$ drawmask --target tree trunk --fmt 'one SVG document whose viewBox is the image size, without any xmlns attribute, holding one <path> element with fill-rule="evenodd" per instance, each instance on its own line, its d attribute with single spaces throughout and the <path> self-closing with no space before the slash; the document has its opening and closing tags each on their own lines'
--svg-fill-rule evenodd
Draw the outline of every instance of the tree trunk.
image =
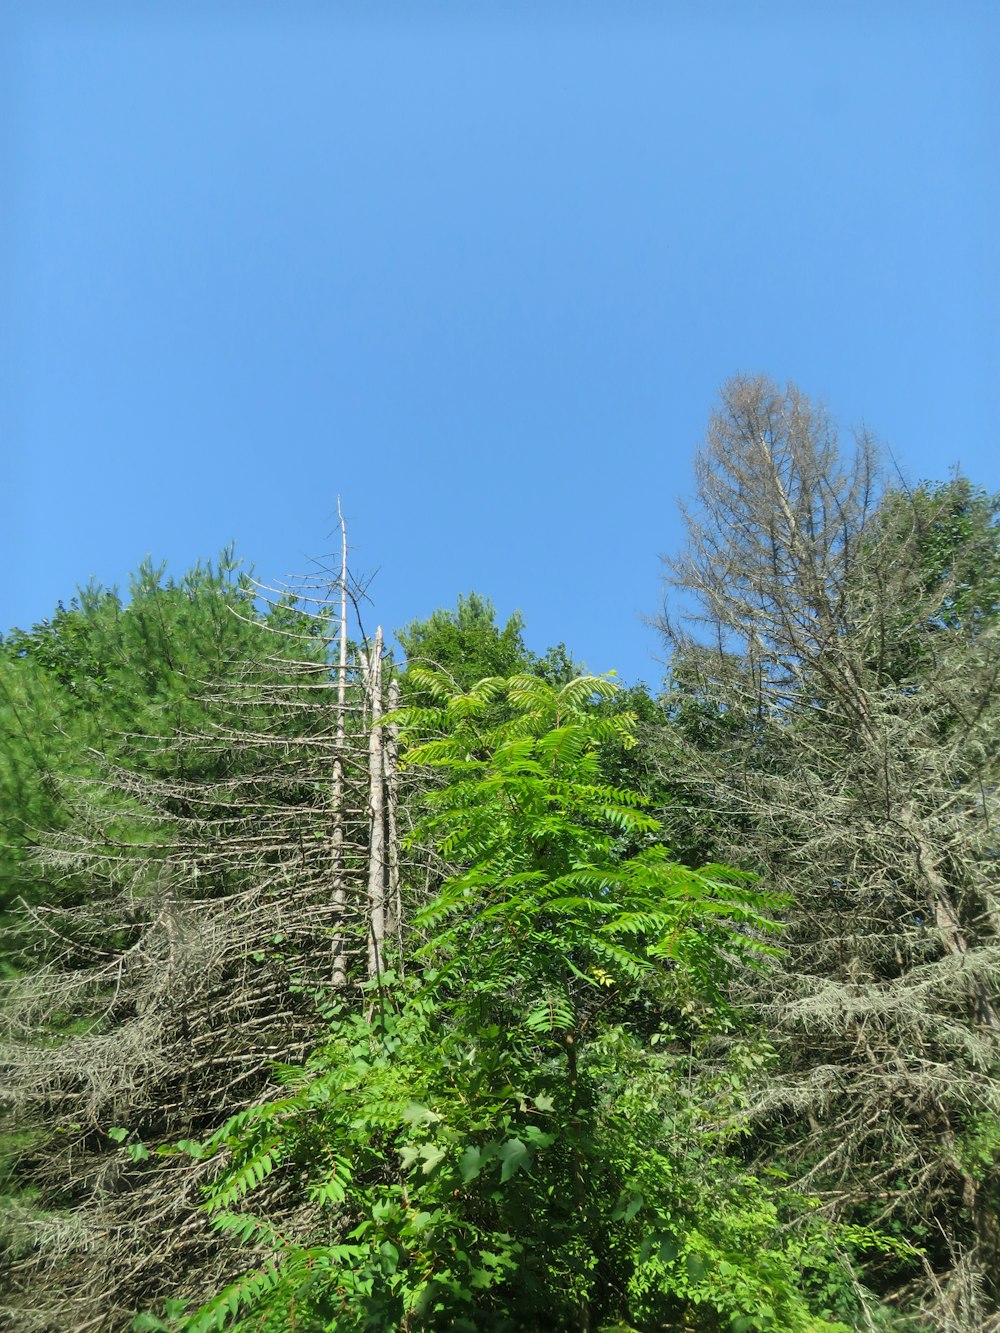
<svg viewBox="0 0 1000 1333">
<path fill-rule="evenodd" d="M 347 980 L 344 923 L 346 908 L 345 860 L 344 850 L 345 834 L 345 796 L 344 771 L 346 728 L 347 652 L 347 552 L 346 527 L 338 498 L 338 516 L 340 521 L 342 544 L 342 556 L 340 581 L 339 654 L 337 678 L 336 734 L 332 789 L 333 817 L 332 852 L 334 929 L 332 981 L 334 988 L 343 989 Z"/>
<path fill-rule="evenodd" d="M 382 707 L 382 628 L 378 627 L 368 662 L 367 683 L 370 711 L 369 752 L 369 810 L 368 941 L 368 978 L 379 978 L 384 968 L 384 945 L 386 933 L 386 868 L 384 778 L 384 733 L 381 725 Z"/>
<path fill-rule="evenodd" d="M 399 962 L 402 968 L 403 951 L 402 930 L 403 924 L 399 854 L 398 809 L 398 772 L 399 728 L 391 723 L 385 730 L 384 749 L 384 765 L 386 796 L 386 825 L 388 886 L 387 933 L 396 940 Z M 394 713 L 400 704 L 400 690 L 398 680 L 393 678 L 388 685 L 387 700 L 389 711 Z"/>
</svg>

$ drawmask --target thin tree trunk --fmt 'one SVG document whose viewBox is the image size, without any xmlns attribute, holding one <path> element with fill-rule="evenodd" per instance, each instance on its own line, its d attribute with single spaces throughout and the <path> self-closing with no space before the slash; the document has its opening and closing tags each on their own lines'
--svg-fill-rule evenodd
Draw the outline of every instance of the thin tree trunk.
<svg viewBox="0 0 1000 1333">
<path fill-rule="evenodd" d="M 368 893 L 368 978 L 377 978 L 384 969 L 384 946 L 386 931 L 386 865 L 383 749 L 384 737 L 381 724 L 382 708 L 382 628 L 378 627 L 368 663 L 367 681 L 370 707 L 369 756 L 369 817 L 370 827 Z"/>
<path fill-rule="evenodd" d="M 397 725 L 392 724 L 385 728 L 384 753 L 384 766 L 386 786 L 386 816 L 388 887 L 388 915 L 387 930 L 389 935 L 395 938 L 400 968 L 402 968 L 403 953 L 402 930 L 403 924 L 399 854 L 398 811 L 398 772 L 399 730 Z M 398 680 L 394 678 L 389 683 L 387 695 L 388 710 L 394 713 L 400 703 L 400 690 Z"/>
<path fill-rule="evenodd" d="M 338 497 L 338 516 L 340 521 L 342 544 L 342 558 L 340 580 L 339 654 L 337 680 L 336 739 L 333 767 L 332 799 L 333 805 L 332 863 L 333 873 L 333 900 L 335 927 L 333 946 L 333 971 L 332 980 L 334 988 L 343 988 L 347 981 L 344 923 L 346 909 L 345 858 L 344 853 L 345 831 L 345 805 L 344 768 L 346 731 L 347 651 L 347 551 L 346 526 Z"/>
</svg>

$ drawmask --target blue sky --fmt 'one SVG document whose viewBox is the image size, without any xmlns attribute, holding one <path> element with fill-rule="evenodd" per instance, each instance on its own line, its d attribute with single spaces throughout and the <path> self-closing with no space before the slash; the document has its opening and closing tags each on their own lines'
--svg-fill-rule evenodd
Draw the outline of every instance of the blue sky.
<svg viewBox="0 0 1000 1333">
<path fill-rule="evenodd" d="M 474 589 L 525 615 L 533 648 L 563 639 L 590 668 L 657 681 L 656 640 L 640 619 L 660 605 L 659 556 L 681 542 L 676 500 L 691 488 L 691 461 L 721 382 L 737 371 L 763 371 L 822 397 L 845 425 L 866 421 L 912 477 L 943 477 L 956 462 L 985 486 L 1000 488 L 998 163 L 1000 6 L 987 3 L 523 4 L 486 3 L 58 4 L 35 1 L 3 7 L 0 26 L 0 427 L 3 443 L 1 626 L 37 621 L 90 577 L 118 585 L 148 552 L 178 572 L 232 540 L 265 579 L 279 579 L 330 548 L 338 492 L 348 517 L 355 569 L 375 576 L 371 617 L 394 627 Z"/>
</svg>

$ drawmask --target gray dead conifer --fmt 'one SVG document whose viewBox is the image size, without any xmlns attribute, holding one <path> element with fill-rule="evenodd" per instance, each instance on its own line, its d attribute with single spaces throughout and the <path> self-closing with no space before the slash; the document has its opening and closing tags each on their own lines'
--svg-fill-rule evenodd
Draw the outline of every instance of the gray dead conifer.
<svg viewBox="0 0 1000 1333">
<path fill-rule="evenodd" d="M 339 607 L 336 724 L 336 735 L 332 785 L 333 827 L 332 835 L 333 901 L 336 924 L 333 942 L 333 963 L 332 984 L 337 989 L 343 989 L 347 983 L 346 937 L 343 926 L 347 908 L 347 888 L 345 880 L 345 787 L 344 783 L 348 668 L 348 627 L 347 616 L 348 582 L 346 525 L 339 497 L 337 506 L 341 537 L 341 558 L 339 582 Z"/>
<path fill-rule="evenodd" d="M 367 670 L 349 654 L 347 615 L 346 527 L 334 577 L 257 590 L 272 615 L 260 624 L 255 657 L 236 663 L 226 684 L 206 680 L 198 687 L 213 719 L 208 730 L 161 739 L 133 737 L 134 764 L 78 786 L 66 828 L 53 836 L 43 856 L 89 890 L 71 903 L 43 903 L 31 909 L 35 927 L 53 939 L 53 961 L 43 970 L 5 983 L 1 1059 L 3 1095 L 15 1126 L 39 1125 L 45 1133 L 30 1169 L 42 1206 L 10 1211 L 4 1221 L 18 1248 L 0 1302 L 0 1324 L 37 1333 L 122 1331 L 166 1289 L 198 1302 L 245 1266 L 245 1256 L 212 1230 L 198 1206 L 206 1165 L 187 1156 L 156 1157 L 156 1146 L 204 1136 L 231 1114 L 274 1092 L 273 1063 L 300 1061 L 321 1036 L 331 992 L 350 999 L 369 972 L 368 937 L 385 947 L 385 866 L 398 863 L 398 851 L 386 844 L 382 727 L 381 633 Z M 174 776 L 153 775 L 141 758 L 147 743 L 175 754 Z M 127 1127 L 130 1143 L 148 1145 L 151 1157 L 135 1161 L 107 1133 L 110 1126 Z M 285 1211 L 276 1197 L 273 1211 L 290 1236 L 310 1224 L 306 1212 Z M 78 1030 L 52 1040 L 69 1013 Z"/>
<path fill-rule="evenodd" d="M 995 615 L 953 625 L 942 611 L 959 592 L 947 567 L 928 581 L 921 513 L 905 492 L 884 489 L 873 442 L 862 432 L 846 452 L 829 417 L 794 388 L 743 377 L 727 384 L 696 463 L 697 504 L 687 512 L 688 550 L 668 565 L 669 581 L 697 603 L 690 616 L 661 622 L 673 654 L 670 704 L 675 722 L 663 759 L 665 777 L 686 791 L 715 856 L 760 871 L 768 884 L 792 895 L 784 961 L 740 995 L 761 1014 L 782 1059 L 755 1108 L 761 1133 L 832 1211 L 919 1224 L 932 1217 L 941 1231 L 921 1285 L 894 1294 L 947 1333 L 968 1333 L 988 1326 L 1000 1263 L 996 1193 L 969 1168 L 961 1137 L 1000 1113 L 996 1000 L 1000 970 L 995 891 L 996 821 L 1000 811 L 1000 652 Z"/>
</svg>

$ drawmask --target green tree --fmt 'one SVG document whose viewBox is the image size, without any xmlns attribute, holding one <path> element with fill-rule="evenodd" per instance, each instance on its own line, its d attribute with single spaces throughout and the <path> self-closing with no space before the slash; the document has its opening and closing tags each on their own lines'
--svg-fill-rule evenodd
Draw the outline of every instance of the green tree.
<svg viewBox="0 0 1000 1333">
<path fill-rule="evenodd" d="M 524 672 L 536 674 L 557 683 L 564 683 L 580 672 L 563 643 L 551 647 L 540 657 L 527 650 L 523 637 L 524 623 L 521 613 L 515 612 L 501 629 L 496 622 L 496 610 L 491 600 L 471 592 L 460 596 L 456 608 L 450 610 L 440 609 L 424 620 L 415 620 L 395 632 L 408 664 L 443 672 L 459 688 L 468 689 L 479 680 L 495 676 L 505 677 Z"/>
<path fill-rule="evenodd" d="M 438 609 L 426 620 L 415 620 L 395 633 L 408 663 L 445 672 L 460 688 L 468 688 L 482 677 L 511 675 L 528 667 L 529 655 L 523 640 L 524 621 L 519 612 L 515 612 L 501 629 L 496 622 L 496 612 L 492 601 L 474 592 L 459 596 L 456 608 L 452 610 Z"/>
<path fill-rule="evenodd" d="M 213 714 L 212 698 L 225 680 L 265 652 L 278 656 L 284 646 L 262 633 L 263 621 L 255 612 L 253 584 L 230 548 L 215 563 L 199 564 L 178 580 L 166 577 L 164 568 L 145 561 L 131 579 L 128 596 L 93 585 L 81 589 L 68 608 L 61 603 L 52 617 L 28 630 L 12 629 L 0 643 L 0 911 L 6 915 L 7 968 L 13 968 L 28 923 L 14 913 L 17 900 L 72 902 L 76 893 L 93 889 L 45 865 L 38 852 L 73 824 L 98 818 L 109 764 L 167 777 L 205 776 L 220 759 L 174 744 L 178 734 L 203 732 Z M 32 966 L 50 937 L 29 928 Z"/>
<path fill-rule="evenodd" d="M 811 1273 L 836 1270 L 831 1238 L 799 1208 L 797 1233 L 786 1233 L 789 1207 L 742 1169 L 735 1153 L 742 1083 L 736 1059 L 693 1092 L 688 1058 L 667 1015 L 701 1006 L 708 1029 L 721 1023 L 721 993 L 733 972 L 769 954 L 774 901 L 722 865 L 692 871 L 669 860 L 641 797 L 604 781 L 599 758 L 607 744 L 632 745 L 634 718 L 593 708 L 615 693 L 607 679 L 579 678 L 559 688 L 530 675 L 488 679 L 461 694 L 443 674 L 410 668 L 432 707 L 406 709 L 396 720 L 414 740 L 406 761 L 444 777 L 427 790 L 428 811 L 416 834 L 453 867 L 441 891 L 417 918 L 423 971 L 371 987 L 367 1013 L 342 1011 L 305 1067 L 284 1069 L 285 1095 L 230 1119 L 204 1144 L 182 1146 L 202 1160 L 225 1154 L 207 1201 L 217 1226 L 253 1249 L 259 1263 L 181 1325 L 191 1333 L 214 1328 L 312 1328 L 347 1333 L 374 1328 L 499 1330 L 687 1327 L 818 1331 L 831 1327 L 802 1294 Z M 293 1235 L 275 1232 L 268 1205 L 292 1191 L 301 1199 Z M 740 1054 L 750 1068 L 765 1058 L 748 1046 Z M 623 840 L 647 840 L 640 852 L 623 851 Z M 168 1327 L 149 1315 L 137 1327 Z"/>
</svg>

